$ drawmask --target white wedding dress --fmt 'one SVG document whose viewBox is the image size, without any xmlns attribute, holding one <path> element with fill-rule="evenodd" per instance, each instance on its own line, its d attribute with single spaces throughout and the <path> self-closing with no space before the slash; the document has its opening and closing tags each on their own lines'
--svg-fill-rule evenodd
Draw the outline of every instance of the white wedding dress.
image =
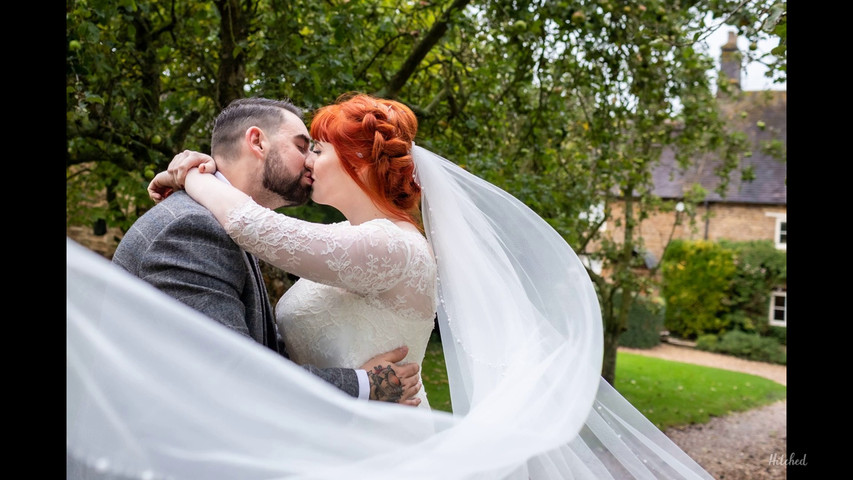
<svg viewBox="0 0 853 480">
<path fill-rule="evenodd" d="M 403 230 L 388 219 L 377 219 L 355 226 L 346 221 L 330 225 L 307 222 L 274 212 L 250 200 L 229 212 L 227 229 L 232 238 L 244 249 L 273 265 L 301 277 L 282 297 L 276 307 L 277 323 L 291 360 L 321 368 L 330 367 L 359 368 L 374 356 L 405 344 L 410 352 L 403 361 L 422 364 L 428 342 L 435 324 L 436 300 L 436 264 L 426 238 L 418 232 Z M 430 408 L 423 386 L 415 396 L 421 399 L 420 408 Z"/>
</svg>

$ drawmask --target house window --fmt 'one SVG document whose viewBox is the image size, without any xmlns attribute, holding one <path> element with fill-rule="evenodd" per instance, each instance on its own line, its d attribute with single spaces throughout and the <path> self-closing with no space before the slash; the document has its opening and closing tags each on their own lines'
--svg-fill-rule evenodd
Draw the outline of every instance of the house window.
<svg viewBox="0 0 853 480">
<path fill-rule="evenodd" d="M 786 318 L 787 314 L 786 307 L 786 291 L 782 290 L 776 290 L 771 293 L 769 315 L 769 323 L 774 326 L 787 327 Z"/>
<path fill-rule="evenodd" d="M 766 213 L 767 216 L 775 217 L 776 220 L 775 227 L 774 239 L 777 249 L 782 250 L 786 250 L 787 239 L 787 235 L 786 214 L 782 213 Z"/>
<path fill-rule="evenodd" d="M 784 221 L 778 222 L 777 229 L 777 233 L 776 238 L 777 248 L 782 249 L 786 249 L 786 239 L 787 235 L 786 228 L 786 221 L 782 220 Z"/>
</svg>

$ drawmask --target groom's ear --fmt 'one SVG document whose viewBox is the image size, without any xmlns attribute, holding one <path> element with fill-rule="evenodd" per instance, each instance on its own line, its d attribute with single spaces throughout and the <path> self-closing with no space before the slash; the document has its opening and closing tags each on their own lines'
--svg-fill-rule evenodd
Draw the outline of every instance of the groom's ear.
<svg viewBox="0 0 853 480">
<path fill-rule="evenodd" d="M 267 152 L 268 146 L 267 139 L 262 129 L 256 126 L 253 126 L 246 129 L 244 142 L 251 153 L 260 159 L 264 159 Z"/>
</svg>

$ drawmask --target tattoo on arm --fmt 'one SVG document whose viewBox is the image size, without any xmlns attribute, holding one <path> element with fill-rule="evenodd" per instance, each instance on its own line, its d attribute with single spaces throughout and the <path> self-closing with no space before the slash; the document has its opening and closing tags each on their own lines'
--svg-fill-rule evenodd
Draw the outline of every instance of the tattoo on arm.
<svg viewBox="0 0 853 480">
<path fill-rule="evenodd" d="M 378 365 L 367 371 L 370 385 L 370 399 L 397 403 L 401 400 L 403 390 L 402 383 L 391 366 L 383 367 Z"/>
</svg>

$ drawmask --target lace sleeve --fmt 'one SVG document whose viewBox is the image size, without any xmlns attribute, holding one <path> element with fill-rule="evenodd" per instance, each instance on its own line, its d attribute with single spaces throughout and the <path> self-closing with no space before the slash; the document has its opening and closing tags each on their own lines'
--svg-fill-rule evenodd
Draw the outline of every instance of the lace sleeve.
<svg viewBox="0 0 853 480">
<path fill-rule="evenodd" d="M 391 289 L 405 278 L 412 256 L 412 244 L 418 237 L 402 230 L 389 222 L 369 222 L 354 226 L 347 223 L 329 224 L 312 223 L 280 214 L 249 200 L 228 212 L 226 230 L 238 245 L 267 262 L 290 273 L 316 282 L 339 287 L 361 294 L 374 294 Z"/>
</svg>

